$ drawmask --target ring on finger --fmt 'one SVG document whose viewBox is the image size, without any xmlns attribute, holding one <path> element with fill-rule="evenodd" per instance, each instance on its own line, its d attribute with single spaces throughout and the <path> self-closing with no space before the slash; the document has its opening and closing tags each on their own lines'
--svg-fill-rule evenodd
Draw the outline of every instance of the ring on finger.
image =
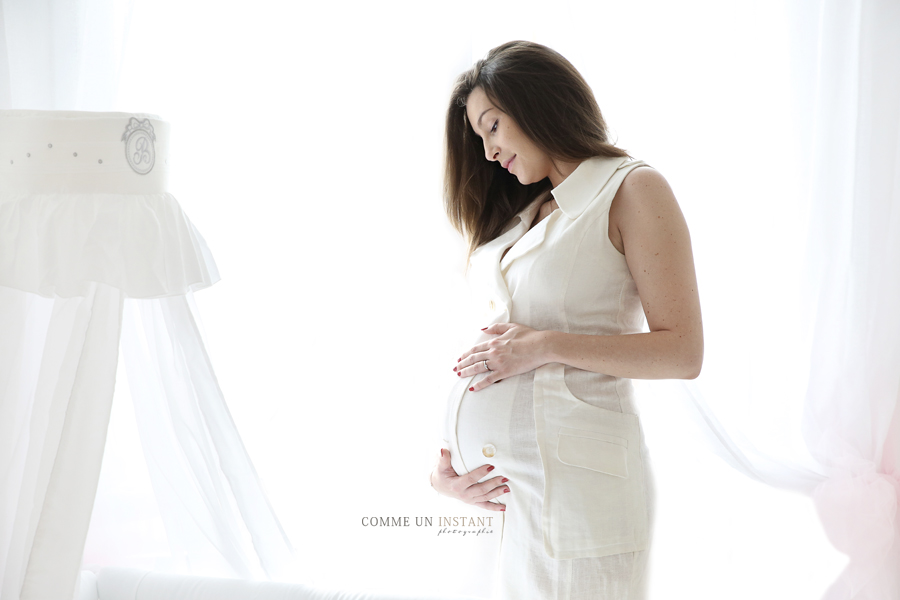
<svg viewBox="0 0 900 600">
<path fill-rule="evenodd" d="M 487 360 L 485 359 L 482 361 L 485 369 L 488 372 L 493 371 L 487 365 Z"/>
</svg>

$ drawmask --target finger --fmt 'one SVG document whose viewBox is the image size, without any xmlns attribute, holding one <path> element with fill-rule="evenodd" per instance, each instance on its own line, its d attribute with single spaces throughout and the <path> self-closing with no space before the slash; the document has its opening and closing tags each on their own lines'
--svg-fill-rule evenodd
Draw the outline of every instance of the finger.
<svg viewBox="0 0 900 600">
<path fill-rule="evenodd" d="M 463 377 L 487 372 L 493 369 L 491 361 L 493 360 L 496 364 L 497 359 L 492 357 L 489 349 L 485 351 L 471 355 L 459 363 L 458 371 Z M 487 361 L 487 368 L 485 368 L 484 361 Z"/>
<path fill-rule="evenodd" d="M 469 391 L 476 392 L 481 390 L 502 379 L 498 375 L 496 371 L 492 371 L 489 375 L 483 378 L 476 383 L 469 387 Z"/>
<path fill-rule="evenodd" d="M 475 469 L 464 475 L 459 476 L 460 484 L 464 490 L 474 485 L 478 484 L 480 480 L 488 476 L 493 471 L 495 467 L 489 463 Z"/>
<path fill-rule="evenodd" d="M 494 487 L 498 487 L 502 485 L 502 484 L 506 484 L 509 480 L 508 478 L 497 474 L 497 476 L 483 483 L 489 484 Z"/>
<path fill-rule="evenodd" d="M 488 340 L 474 346 L 462 354 L 458 358 L 458 363 L 462 363 L 463 365 L 470 364 L 465 360 L 474 354 L 486 351 L 490 349 L 490 342 L 493 340 Z M 512 323 L 496 323 L 482 329 L 483 332 L 488 334 L 497 335 L 504 333 L 517 324 Z"/>
<path fill-rule="evenodd" d="M 466 502 L 473 504 L 492 500 L 500 496 L 510 493 L 510 489 L 506 486 L 501 486 L 484 495 L 480 496 L 476 496 L 469 498 Z"/>
<path fill-rule="evenodd" d="M 451 454 L 449 450 L 442 448 L 441 451 L 441 456 L 438 461 L 438 470 L 440 475 L 444 477 L 456 477 L 457 475 L 451 464 Z"/>
<path fill-rule="evenodd" d="M 458 357 L 458 363 L 457 368 L 460 365 L 466 365 L 471 363 L 471 361 L 467 362 L 467 359 L 473 355 L 488 350 L 489 346 L 488 342 L 483 342 L 472 347 L 466 351 Z"/>
<path fill-rule="evenodd" d="M 487 481 L 471 486 L 465 492 L 471 492 L 470 498 L 476 501 L 489 500 L 508 492 L 510 488 L 507 484 L 509 478 L 498 476 Z"/>
<path fill-rule="evenodd" d="M 484 333 L 493 334 L 500 334 L 504 333 L 510 329 L 513 325 L 513 323 L 495 323 L 482 330 Z"/>
<path fill-rule="evenodd" d="M 477 502 L 473 505 L 489 510 L 494 511 L 505 511 L 506 509 L 505 505 L 499 503 L 487 502 Z"/>
</svg>

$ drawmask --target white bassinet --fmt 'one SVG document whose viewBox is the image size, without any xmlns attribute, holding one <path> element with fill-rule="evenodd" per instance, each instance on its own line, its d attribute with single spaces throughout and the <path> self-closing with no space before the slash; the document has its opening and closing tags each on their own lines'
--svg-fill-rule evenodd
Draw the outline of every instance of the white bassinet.
<svg viewBox="0 0 900 600">
<path fill-rule="evenodd" d="M 102 462 L 121 340 L 142 446 L 173 554 L 190 571 L 263 578 L 288 567 L 292 550 L 267 500 L 229 414 L 204 347 L 192 308 L 191 292 L 214 284 L 220 277 L 204 240 L 167 189 L 170 127 L 151 114 L 0 110 L 0 491 L 0 598 L 73 597 Z"/>
</svg>

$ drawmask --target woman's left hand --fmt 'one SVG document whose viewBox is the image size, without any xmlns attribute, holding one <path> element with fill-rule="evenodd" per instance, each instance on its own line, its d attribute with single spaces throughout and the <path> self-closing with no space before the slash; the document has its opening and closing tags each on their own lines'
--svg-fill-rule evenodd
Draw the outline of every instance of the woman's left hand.
<svg viewBox="0 0 900 600">
<path fill-rule="evenodd" d="M 472 390 L 477 391 L 505 378 L 533 370 L 549 362 L 546 357 L 546 332 L 515 323 L 496 323 L 485 329 L 485 333 L 497 336 L 475 346 L 463 354 L 454 369 L 460 377 L 466 377 L 491 370 L 489 374 L 474 384 Z M 483 366 L 486 359 L 487 369 Z"/>
</svg>

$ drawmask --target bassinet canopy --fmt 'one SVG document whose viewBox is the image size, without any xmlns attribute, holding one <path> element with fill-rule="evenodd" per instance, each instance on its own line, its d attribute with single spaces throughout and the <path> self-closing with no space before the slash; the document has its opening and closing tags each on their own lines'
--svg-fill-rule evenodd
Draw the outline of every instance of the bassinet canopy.
<svg viewBox="0 0 900 600">
<path fill-rule="evenodd" d="M 216 265 L 203 239 L 168 190 L 170 125 L 155 115 L 100 112 L 0 110 L 0 474 L 0 566 L 1 598 L 71 597 L 75 587 L 101 467 L 121 341 L 143 450 L 173 553 L 247 578 L 273 573 L 287 567 L 292 549 L 266 498 L 223 399 L 195 320 L 191 294 L 220 280 Z"/>
</svg>

